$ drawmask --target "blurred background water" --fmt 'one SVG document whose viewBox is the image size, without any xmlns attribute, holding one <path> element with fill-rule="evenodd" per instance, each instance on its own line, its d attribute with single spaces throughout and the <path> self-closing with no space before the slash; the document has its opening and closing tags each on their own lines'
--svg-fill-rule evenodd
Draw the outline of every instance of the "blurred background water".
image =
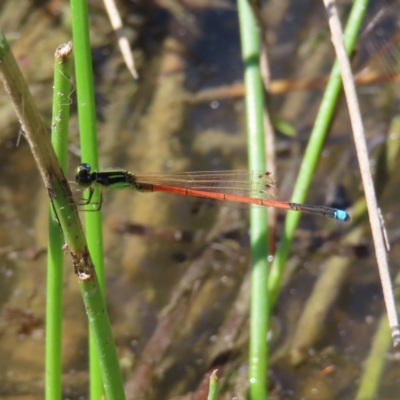
<svg viewBox="0 0 400 400">
<path fill-rule="evenodd" d="M 130 382 L 144 364 L 141 355 L 167 314 L 164 339 L 169 341 L 145 381 L 153 383 L 148 398 L 161 399 L 197 392 L 203 377 L 212 365 L 219 365 L 234 382 L 226 393 L 231 396 L 244 394 L 247 358 L 247 303 L 240 297 L 250 270 L 247 209 L 206 206 L 188 198 L 157 193 L 106 192 L 103 205 L 108 306 L 126 380 Z M 236 3 L 226 0 L 122 1 L 118 3 L 141 78 L 135 82 L 126 69 L 101 0 L 89 1 L 101 166 L 144 172 L 176 172 L 194 170 L 246 169 L 247 156 L 241 58 Z M 363 241 L 343 248 L 339 242 L 352 226 L 304 214 L 288 264 L 295 272 L 285 285 L 272 321 L 272 391 L 279 398 L 340 399 L 353 398 L 362 362 L 368 353 L 371 339 L 384 308 L 371 237 L 367 227 Z M 7 94 L 0 88 L 0 356 L 0 398 L 42 399 L 44 380 L 44 335 L 48 201 L 46 192 Z M 280 198 L 288 201 L 321 99 L 324 86 L 312 85 L 303 90 L 294 90 L 294 84 L 328 76 L 334 58 L 324 8 L 319 0 L 283 1 L 271 0 L 262 8 L 269 32 L 272 79 L 285 81 L 289 90 L 272 95 L 271 110 L 277 129 L 277 178 Z M 68 1 L 18 1 L 0 1 L 0 22 L 42 114 L 50 129 L 54 50 L 58 45 L 72 39 Z M 389 127 L 398 110 L 398 84 L 386 77 L 397 68 L 397 7 L 382 0 L 372 2 L 368 22 L 382 9 L 389 9 L 379 24 L 362 36 L 354 62 L 355 71 L 377 71 L 383 79 L 378 83 L 358 88 L 373 170 L 380 150 L 389 137 L 396 139 L 399 133 Z M 363 195 L 346 106 L 342 99 L 316 172 L 307 203 L 328 204 L 341 201 L 350 205 Z M 318 340 L 301 366 L 292 366 L 287 348 L 300 314 L 326 259 L 334 255 L 351 258 L 352 269 L 327 317 Z M 65 281 L 63 358 L 65 398 L 78 399 L 87 397 L 87 324 L 84 308 L 70 261 L 66 256 Z M 379 201 L 393 246 L 390 256 L 393 272 L 397 270 L 398 174 L 392 174 Z M 75 91 L 71 93 L 69 176 L 73 181 L 75 167 L 80 161 Z M 224 320 L 235 311 L 241 319 L 235 340 L 226 348 L 216 347 Z M 384 399 L 394 398 L 398 383 L 398 367 L 392 362 Z M 338 3 L 344 16 L 348 12 L 352 1 Z M 325 376 L 320 371 L 333 364 L 335 371 Z M 285 214 L 279 212 L 278 240 Z M 223 86 L 222 95 L 211 91 Z M 180 322 L 174 326 L 174 315 Z"/>
</svg>

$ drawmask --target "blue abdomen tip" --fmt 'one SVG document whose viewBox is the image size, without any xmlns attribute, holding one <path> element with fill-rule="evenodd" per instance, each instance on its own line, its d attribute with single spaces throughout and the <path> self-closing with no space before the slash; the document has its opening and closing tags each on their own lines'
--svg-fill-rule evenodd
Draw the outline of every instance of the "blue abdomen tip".
<svg viewBox="0 0 400 400">
<path fill-rule="evenodd" d="M 342 210 L 336 210 L 335 214 L 335 218 L 341 221 L 349 221 L 351 219 L 350 215 L 346 212 Z"/>
</svg>

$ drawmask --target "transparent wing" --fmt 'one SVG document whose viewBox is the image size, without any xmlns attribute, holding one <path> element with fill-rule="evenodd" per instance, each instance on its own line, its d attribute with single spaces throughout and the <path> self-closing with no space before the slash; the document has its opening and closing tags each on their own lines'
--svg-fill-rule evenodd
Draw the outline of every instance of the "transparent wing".
<svg viewBox="0 0 400 400">
<path fill-rule="evenodd" d="M 138 183 L 168 186 L 217 193 L 221 193 L 260 198 L 274 198 L 275 194 L 275 182 L 270 173 L 266 172 L 239 170 L 229 170 L 231 171 L 200 172 L 188 172 L 172 174 L 134 174 Z"/>
</svg>

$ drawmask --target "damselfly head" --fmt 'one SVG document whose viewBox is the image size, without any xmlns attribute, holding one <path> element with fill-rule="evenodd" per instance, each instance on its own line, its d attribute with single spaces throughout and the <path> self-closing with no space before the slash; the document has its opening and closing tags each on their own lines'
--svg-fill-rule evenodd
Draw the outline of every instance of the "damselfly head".
<svg viewBox="0 0 400 400">
<path fill-rule="evenodd" d="M 82 188 L 84 189 L 90 187 L 93 183 L 93 175 L 89 172 L 91 171 L 91 167 L 90 165 L 86 163 L 82 163 L 77 167 L 76 171 L 76 175 L 75 179 L 77 184 Z"/>
</svg>

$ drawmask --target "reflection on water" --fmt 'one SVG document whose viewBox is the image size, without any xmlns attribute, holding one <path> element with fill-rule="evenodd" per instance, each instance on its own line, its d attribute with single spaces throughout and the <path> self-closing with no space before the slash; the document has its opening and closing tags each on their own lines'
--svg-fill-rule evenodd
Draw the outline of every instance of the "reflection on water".
<svg viewBox="0 0 400 400">
<path fill-rule="evenodd" d="M 183 197 L 159 193 L 105 192 L 103 205 L 108 305 L 129 393 L 138 393 L 153 385 L 149 398 L 166 398 L 196 390 L 206 372 L 217 365 L 224 377 L 231 378 L 230 397 L 246 393 L 249 283 L 249 261 L 247 211 L 235 208 L 211 208 L 192 213 L 195 202 Z M 247 156 L 243 100 L 236 95 L 201 103 L 188 102 L 189 93 L 242 81 L 242 71 L 236 10 L 232 3 L 187 3 L 143 4 L 139 10 L 128 2 L 119 2 L 126 15 L 127 31 L 135 40 L 134 51 L 141 79 L 135 83 L 124 67 L 101 5 L 91 8 L 97 97 L 104 99 L 100 110 L 104 121 L 98 124 L 101 167 L 117 167 L 140 172 L 175 172 L 189 170 L 246 169 Z M 356 242 L 341 241 L 351 226 L 304 215 L 287 267 L 296 274 L 287 280 L 276 310 L 272 336 L 274 384 L 281 398 L 290 393 L 291 398 L 307 397 L 317 389 L 320 398 L 353 398 L 357 378 L 383 307 L 369 233 Z M 0 304 L 0 396 L 28 396 L 42 399 L 44 372 L 44 325 L 48 204 L 45 191 L 25 140 L 17 147 L 19 126 L 5 93 L 0 96 L 0 214 L 1 222 L 0 237 Z M 311 0 L 300 2 L 269 1 L 264 12 L 269 21 L 273 78 L 299 81 L 325 76 L 334 60 L 322 4 Z M 70 38 L 67 4 L 33 6 L 21 0 L 21 9 L 8 18 L 11 0 L 1 8 L 0 25 L 11 36 L 15 54 L 46 121 L 50 121 L 53 49 Z M 316 88 L 289 92 L 272 97 L 271 114 L 295 127 L 296 137 L 277 134 L 279 198 L 288 200 L 321 98 L 322 91 Z M 345 197 L 355 200 L 360 196 L 360 180 L 344 101 L 339 108 L 314 179 L 308 202 L 323 203 L 328 186 L 344 185 Z M 76 399 L 87 394 L 87 324 L 78 286 L 68 258 L 66 258 L 65 278 L 63 363 L 65 396 Z M 329 295 L 334 299 L 329 312 L 312 338 L 305 339 L 299 333 L 299 318 L 311 293 L 315 293 L 315 282 L 332 259 L 332 255 L 351 264 L 352 271 L 332 267 L 331 284 Z M 384 84 L 363 89 L 362 102 L 370 143 L 383 143 L 394 107 Z M 390 233 L 397 225 L 394 210 L 398 177 L 393 176 L 381 203 Z M 74 105 L 71 120 L 71 144 L 78 147 L 76 111 Z M 70 179 L 79 160 L 70 154 Z M 375 161 L 381 148 L 375 144 L 370 157 Z M 279 214 L 278 237 L 285 214 Z M 354 246 L 364 246 L 363 254 L 354 252 Z M 291 364 L 300 360 L 304 363 L 295 369 Z M 391 257 L 395 260 L 397 249 L 395 245 Z M 154 367 L 149 368 L 148 359 L 154 360 Z"/>
</svg>

